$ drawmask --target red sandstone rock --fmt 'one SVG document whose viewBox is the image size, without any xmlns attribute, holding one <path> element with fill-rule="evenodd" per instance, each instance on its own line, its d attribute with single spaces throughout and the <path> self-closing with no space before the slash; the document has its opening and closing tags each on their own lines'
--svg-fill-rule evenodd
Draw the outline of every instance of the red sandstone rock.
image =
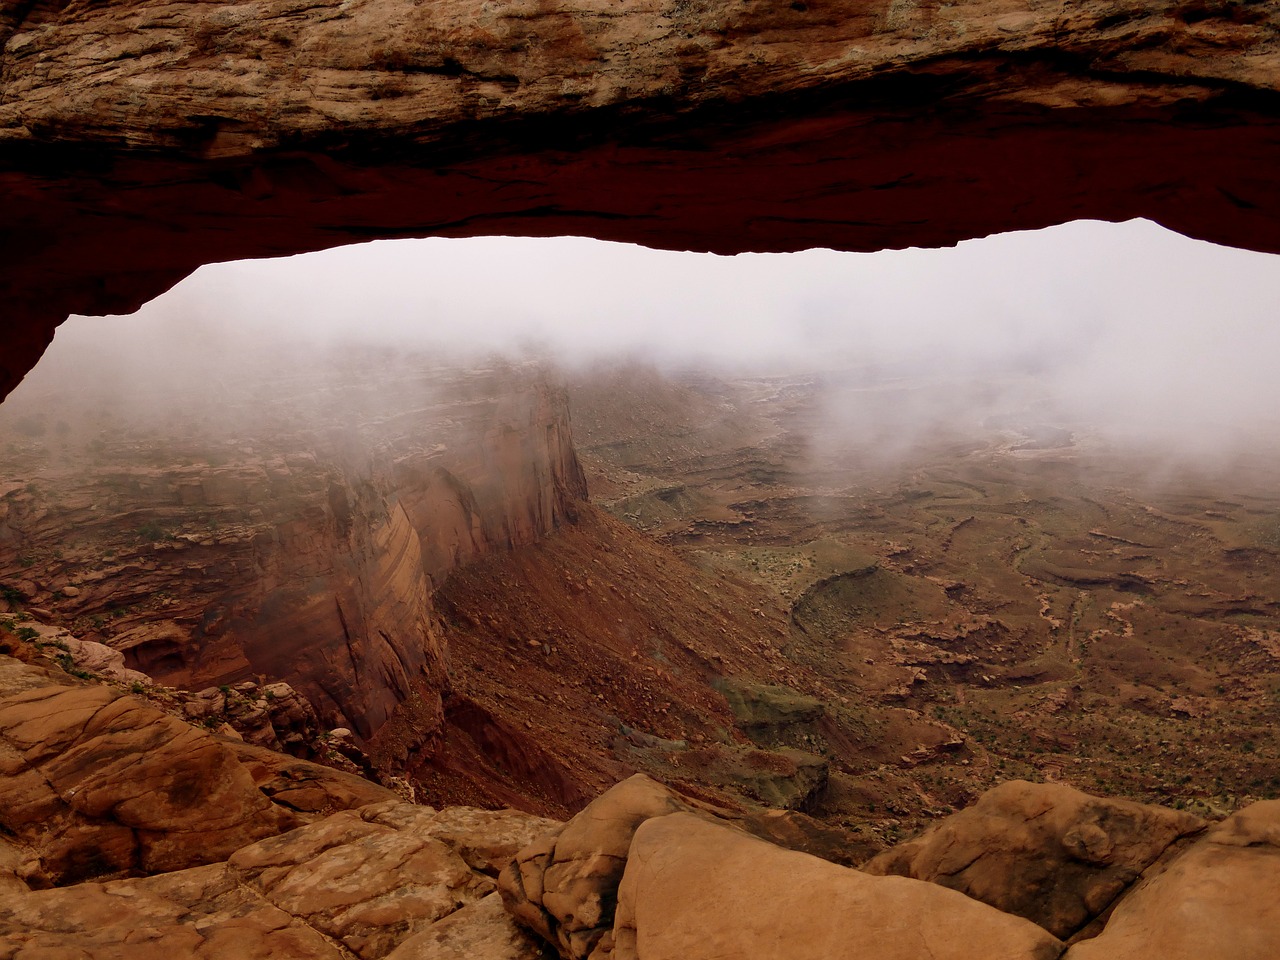
<svg viewBox="0 0 1280 960">
<path fill-rule="evenodd" d="M 100 960 L 171 960 L 178 956 L 209 960 L 344 960 L 390 956 L 402 960 L 534 960 L 542 955 L 541 947 L 516 927 L 502 909 L 490 879 L 469 869 L 451 846 L 432 835 L 433 810 L 392 801 L 339 814 L 237 851 L 229 861 L 148 878 L 81 884 L 57 890 L 8 892 L 0 902 L 0 956 L 91 958 Z M 487 811 L 459 811 L 455 817 L 482 817 Z M 521 815 L 506 813 L 508 833 Z"/>
<path fill-rule="evenodd" d="M 286 830 L 297 822 L 291 813 L 272 804 L 258 789 L 230 750 L 208 735 L 139 701 L 98 686 L 59 684 L 46 674 L 43 684 L 0 697 L 0 824 L 31 849 L 33 858 L 23 869 L 27 881 L 40 885 L 67 883 L 86 878 L 172 870 L 220 859 L 246 842 Z M 0 672 L 24 674 L 32 669 L 0 657 Z"/>
<path fill-rule="evenodd" d="M 395 794 L 364 779 L 249 745 L 223 740 L 164 713 L 149 704 L 103 686 L 73 683 L 59 673 L 0 655 L 0 829 L 17 842 L 0 847 L 0 877 L 11 874 L 36 887 L 73 883 L 84 879 L 164 872 L 220 860 L 248 842 L 278 833 L 334 811 L 395 799 Z M 509 828 L 520 836 L 518 819 Z"/>
<path fill-rule="evenodd" d="M 1278 15 L 1274 5 L 1088 0 L 1065 9 L 989 0 L 949 6 L 841 0 L 762 7 L 733 1 L 494 6 L 471 0 L 406 7 L 384 0 L 360 0 L 337 10 L 266 0 L 249 8 L 133 0 L 108 4 L 8 4 L 0 15 L 0 230 L 8 237 L 0 280 L 9 320 L 0 360 L 0 397 L 30 368 L 67 312 L 125 312 L 165 289 L 200 263 L 298 252 L 385 235 L 572 234 L 718 251 L 941 245 L 978 235 L 1081 218 L 1149 217 L 1205 239 L 1279 251 L 1274 49 Z"/>
</svg>

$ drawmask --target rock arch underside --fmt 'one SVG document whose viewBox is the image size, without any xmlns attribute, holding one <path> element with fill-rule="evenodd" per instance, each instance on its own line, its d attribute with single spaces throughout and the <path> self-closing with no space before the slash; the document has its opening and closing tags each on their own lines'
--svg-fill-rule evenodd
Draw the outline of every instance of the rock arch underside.
<svg viewBox="0 0 1280 960">
<path fill-rule="evenodd" d="M 4 304 L 0 397 L 34 364 L 66 314 L 129 312 L 206 262 L 281 255 L 386 237 L 578 234 L 668 248 L 731 252 L 931 246 L 1074 219 L 1147 217 L 1193 237 L 1265 251 L 1280 252 L 1280 6 L 1268 0 L 967 0 L 961 3 L 897 0 L 391 0 L 203 2 L 143 0 L 0 0 L 0 296 Z"/>
</svg>

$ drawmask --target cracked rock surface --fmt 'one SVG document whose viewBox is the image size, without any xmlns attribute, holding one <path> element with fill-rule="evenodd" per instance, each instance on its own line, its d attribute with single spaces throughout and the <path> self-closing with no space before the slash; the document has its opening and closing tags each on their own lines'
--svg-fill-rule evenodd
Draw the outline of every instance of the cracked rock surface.
<svg viewBox="0 0 1280 960">
<path fill-rule="evenodd" d="M 871 874 L 904 876 L 944 885 L 1004 911 L 1029 919 L 1061 938 L 1069 938 L 1095 918 L 1177 839 L 1204 830 L 1204 822 L 1192 815 L 1152 805 L 1089 796 L 1064 785 L 1010 781 L 987 792 L 973 806 L 938 823 L 918 837 L 882 853 L 862 868 Z"/>
</svg>

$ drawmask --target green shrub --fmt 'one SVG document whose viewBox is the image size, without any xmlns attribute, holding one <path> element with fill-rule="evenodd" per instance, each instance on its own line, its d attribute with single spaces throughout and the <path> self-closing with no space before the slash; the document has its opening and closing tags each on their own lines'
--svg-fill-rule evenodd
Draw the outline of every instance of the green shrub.
<svg viewBox="0 0 1280 960">
<path fill-rule="evenodd" d="M 154 542 L 168 538 L 167 532 L 161 527 L 159 523 L 153 520 L 148 520 L 139 527 L 138 532 L 138 538 L 143 541 Z"/>
</svg>

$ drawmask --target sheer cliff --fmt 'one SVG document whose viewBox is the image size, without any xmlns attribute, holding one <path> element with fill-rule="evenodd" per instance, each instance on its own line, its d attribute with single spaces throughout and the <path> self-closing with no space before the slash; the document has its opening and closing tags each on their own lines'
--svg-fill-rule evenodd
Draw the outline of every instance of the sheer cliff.
<svg viewBox="0 0 1280 960">
<path fill-rule="evenodd" d="M 128 665 L 168 684 L 194 689 L 260 677 L 288 680 L 312 701 L 326 722 L 370 737 L 410 696 L 424 698 L 436 720 L 448 662 L 433 608 L 433 591 L 461 564 L 486 553 L 532 543 L 574 516 L 586 486 L 573 450 L 565 394 L 536 371 L 501 368 L 434 380 L 429 400 L 405 408 L 382 408 L 378 401 L 403 396 L 403 380 L 333 390 L 324 403 L 349 417 L 321 430 L 305 419 L 283 434 L 263 419 L 230 433 L 214 431 L 175 441 L 107 422 L 87 433 L 66 405 L 38 414 L 10 413 L 34 433 L 9 447 L 0 506 L 0 577 L 10 594 L 57 622 L 125 653 Z M 45 414 L 61 426 L 44 433 Z M 349 419 L 358 400 L 362 414 Z"/>
</svg>

